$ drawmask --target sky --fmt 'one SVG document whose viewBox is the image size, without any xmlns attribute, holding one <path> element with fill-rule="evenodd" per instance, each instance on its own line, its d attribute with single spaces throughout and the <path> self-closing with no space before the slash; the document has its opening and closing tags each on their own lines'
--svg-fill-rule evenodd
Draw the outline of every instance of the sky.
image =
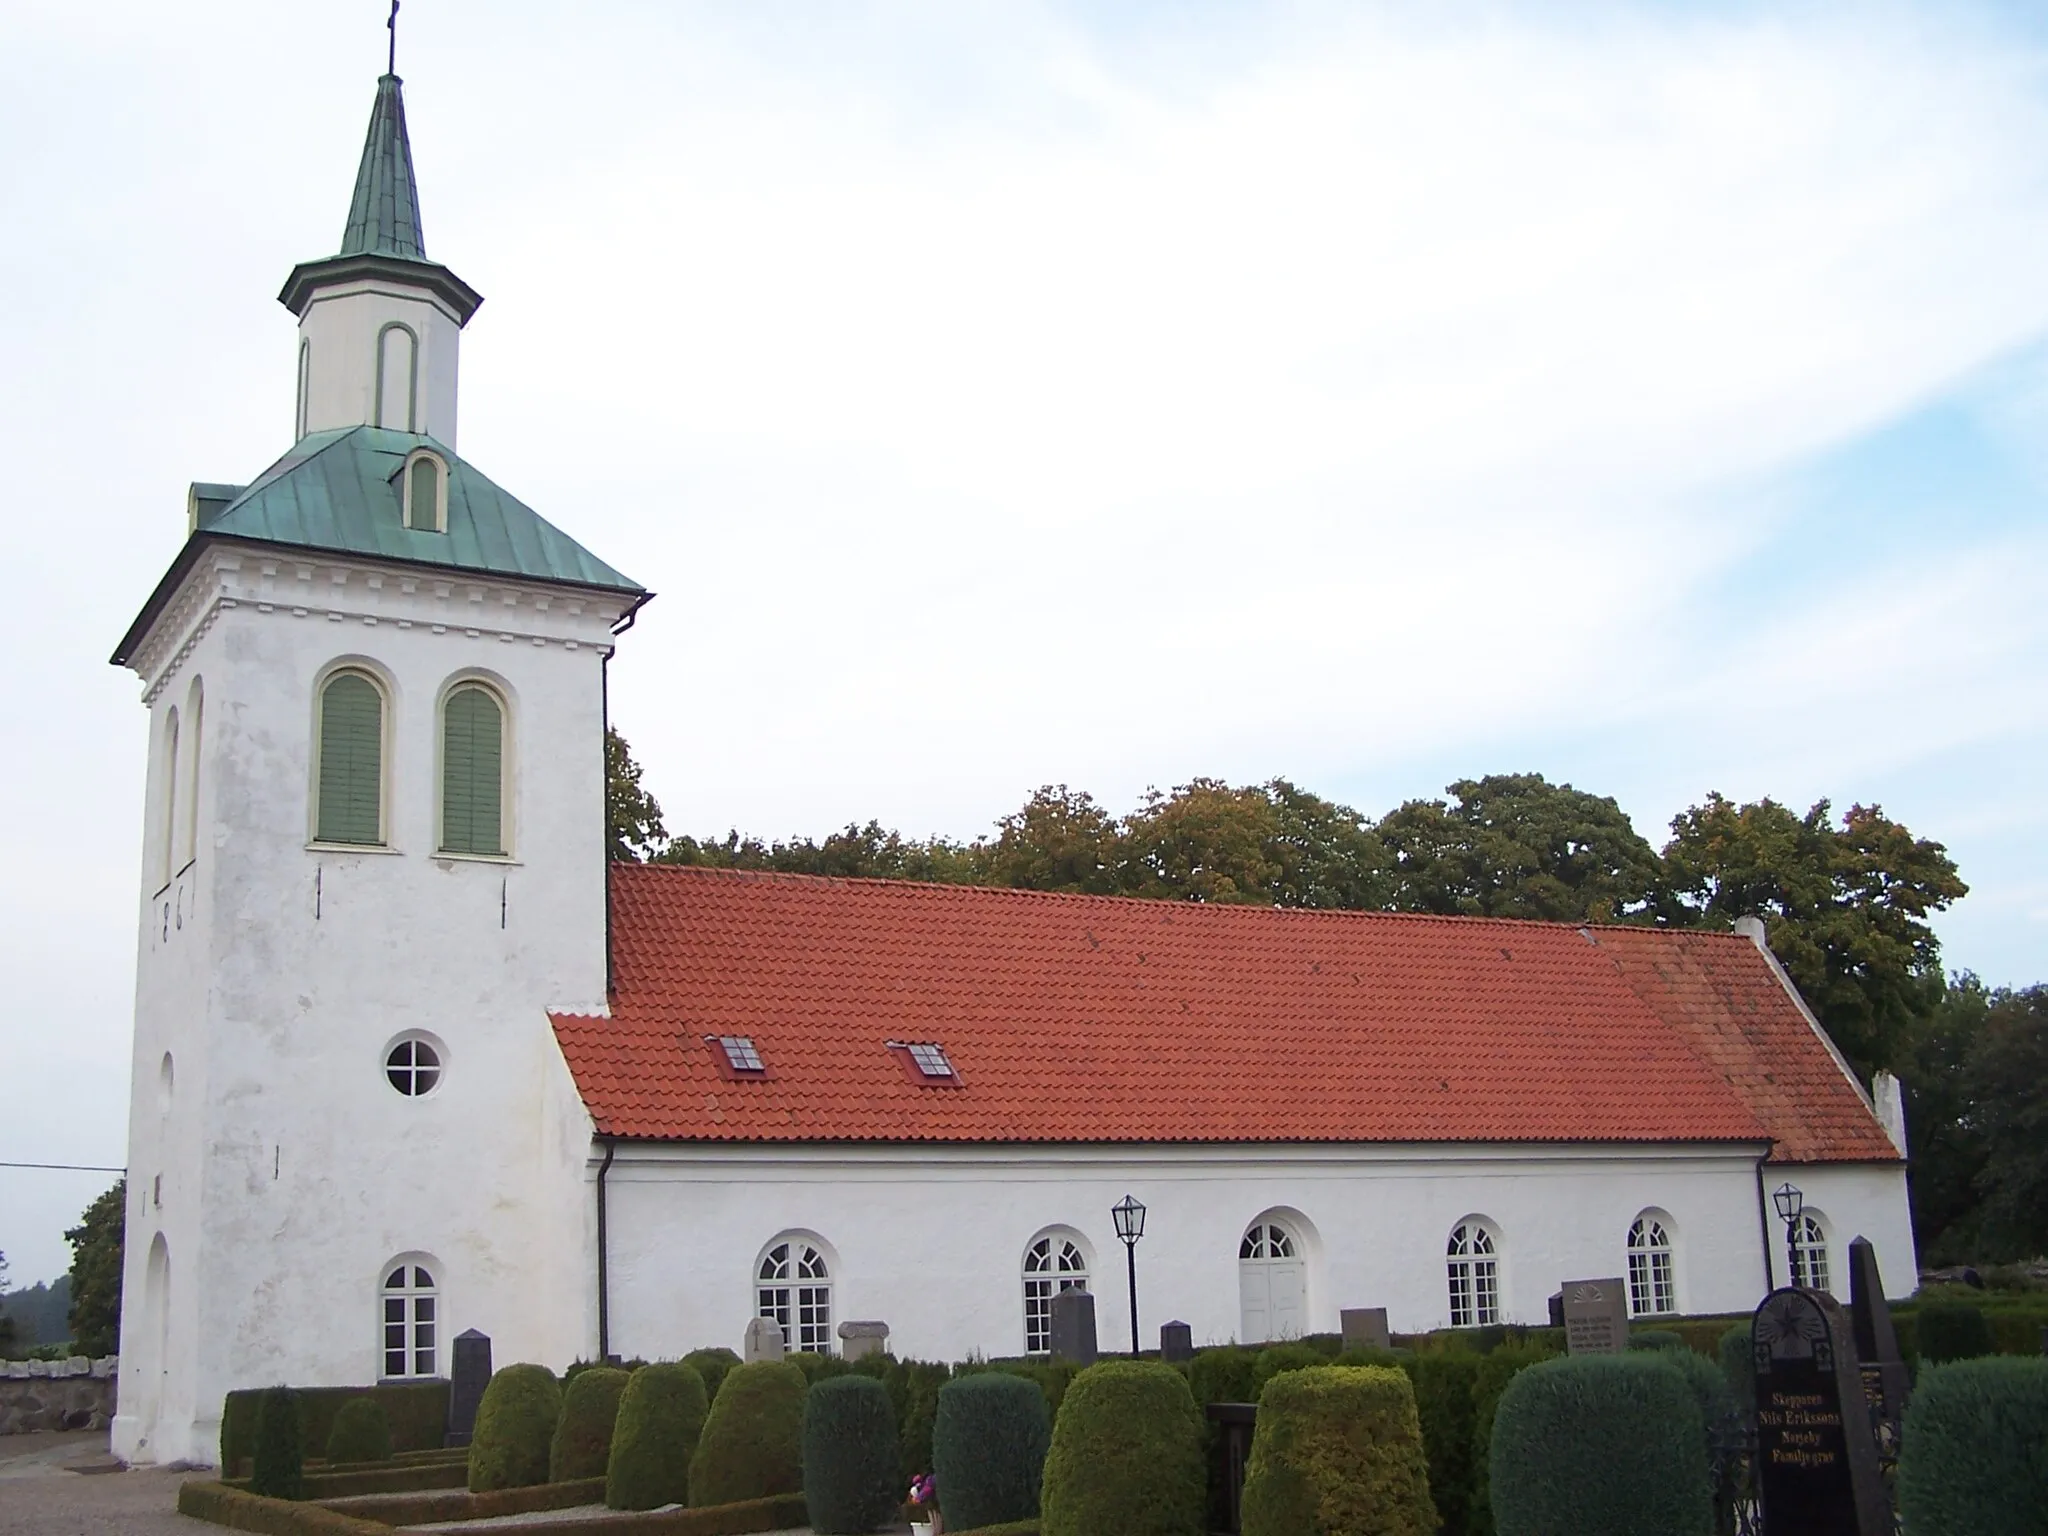
<svg viewBox="0 0 2048 1536">
<path fill-rule="evenodd" d="M 2048 22 L 2006 5 L 1339 4 L 406 0 L 398 41 L 428 249 L 487 296 L 463 340 L 463 456 L 658 595 L 612 663 L 612 706 L 676 832 L 814 836 L 870 816 L 915 835 L 976 836 L 1045 782 L 1085 787 L 1115 810 L 1198 775 L 1293 781 L 1374 815 L 1468 775 L 1532 770 L 1616 798 L 1652 842 L 1704 795 L 1874 803 L 1953 854 L 1972 893 L 1937 922 L 1947 964 L 2004 985 L 2048 981 Z M 123 1163 L 146 727 L 136 679 L 105 659 L 181 542 L 188 481 L 246 481 L 289 447 L 296 330 L 274 297 L 291 265 L 336 249 L 386 42 L 383 0 L 219 0 L 205 7 L 14 0 L 0 14 L 0 426 L 15 595 L 2 611 L 6 884 L 0 887 L 0 1161 Z M 62 1234 L 109 1176 L 0 1169 L 0 1243 L 19 1286 L 64 1270 Z"/>
</svg>

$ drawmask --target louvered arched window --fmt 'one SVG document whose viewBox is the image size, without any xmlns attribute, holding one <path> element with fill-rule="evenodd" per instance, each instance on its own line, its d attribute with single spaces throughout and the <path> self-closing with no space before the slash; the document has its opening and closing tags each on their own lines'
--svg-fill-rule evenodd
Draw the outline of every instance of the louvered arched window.
<svg viewBox="0 0 2048 1536">
<path fill-rule="evenodd" d="M 503 855 L 506 851 L 503 810 L 505 709 L 497 694 L 479 682 L 464 682 L 451 689 L 443 705 L 441 852 L 474 855 Z"/>
<path fill-rule="evenodd" d="M 375 846 L 384 843 L 383 770 L 384 693 L 378 683 L 365 673 L 353 669 L 335 672 L 321 687 L 318 722 L 315 835 L 319 842 Z"/>
</svg>

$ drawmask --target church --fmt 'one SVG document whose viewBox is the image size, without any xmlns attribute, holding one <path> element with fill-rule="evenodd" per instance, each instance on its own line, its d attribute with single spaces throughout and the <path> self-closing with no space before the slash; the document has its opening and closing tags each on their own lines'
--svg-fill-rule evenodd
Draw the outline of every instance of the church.
<svg viewBox="0 0 2048 1536">
<path fill-rule="evenodd" d="M 606 664 L 652 594 L 458 455 L 459 346 L 482 297 L 426 251 L 398 77 L 381 78 L 338 254 L 296 266 L 278 297 L 297 320 L 295 442 L 248 483 L 193 483 L 183 545 L 111 658 L 140 677 L 148 724 L 116 1454 L 132 1462 L 213 1461 L 226 1391 L 442 1378 L 456 1333 L 482 1329 L 500 1361 L 665 1356 L 739 1342 L 751 1317 L 775 1317 L 795 1349 L 836 1351 L 842 1322 L 885 1321 L 895 1354 L 941 1361 L 1046 1351 L 1051 1296 L 1074 1285 L 1096 1292 L 1105 1348 L 1183 1320 L 1199 1344 L 1335 1331 L 1344 1307 L 1384 1307 L 1397 1331 L 1543 1321 L 1564 1280 L 1624 1275 L 1637 1316 L 1744 1310 L 1789 1273 L 1840 1290 L 1851 1237 L 1870 1237 L 1893 1295 L 1916 1280 L 1897 1083 L 1860 1084 L 1806 1009 L 1751 919 L 1732 934 L 1244 907 L 607 863 Z M 1129 1195 L 1146 1208 L 1143 1233 L 1127 1251 L 1111 1213 Z M 1805 1210 L 1781 1225 L 1767 1191 L 1791 1182 Z"/>
</svg>

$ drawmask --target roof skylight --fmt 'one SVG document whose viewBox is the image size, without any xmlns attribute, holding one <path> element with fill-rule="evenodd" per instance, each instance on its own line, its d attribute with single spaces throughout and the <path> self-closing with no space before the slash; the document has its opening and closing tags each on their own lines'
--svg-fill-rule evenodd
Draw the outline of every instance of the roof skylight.
<svg viewBox="0 0 2048 1536">
<path fill-rule="evenodd" d="M 715 1038 L 725 1054 L 728 1066 L 735 1072 L 759 1074 L 765 1071 L 764 1063 L 751 1037 L 731 1035 L 722 1035 Z"/>
<path fill-rule="evenodd" d="M 928 1078 L 949 1079 L 955 1076 L 954 1068 L 940 1045 L 933 1043 L 909 1043 L 906 1048 L 913 1062 L 921 1073 Z"/>
</svg>

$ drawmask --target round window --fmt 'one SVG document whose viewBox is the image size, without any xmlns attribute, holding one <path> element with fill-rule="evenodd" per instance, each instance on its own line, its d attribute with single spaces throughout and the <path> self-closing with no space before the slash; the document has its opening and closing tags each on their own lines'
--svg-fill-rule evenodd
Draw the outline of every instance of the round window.
<svg viewBox="0 0 2048 1536">
<path fill-rule="evenodd" d="M 403 1096 L 418 1096 L 428 1094 L 437 1086 L 443 1070 L 440 1054 L 434 1045 L 423 1039 L 405 1038 L 392 1046 L 386 1055 L 385 1070 L 390 1085 Z"/>
</svg>

